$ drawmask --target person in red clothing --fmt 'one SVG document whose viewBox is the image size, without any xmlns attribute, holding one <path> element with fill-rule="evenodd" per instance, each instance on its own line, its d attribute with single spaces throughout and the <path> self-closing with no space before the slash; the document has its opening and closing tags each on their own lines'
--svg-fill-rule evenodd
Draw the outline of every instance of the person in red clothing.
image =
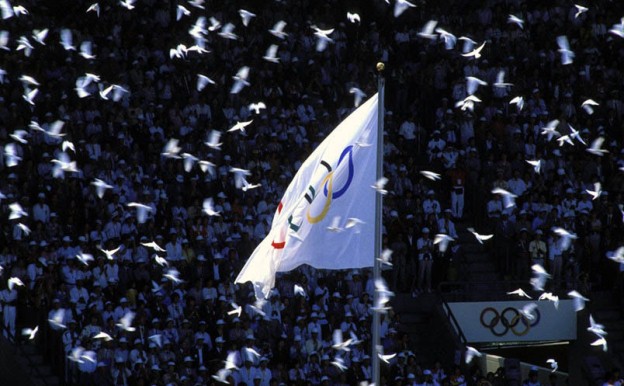
<svg viewBox="0 0 624 386">
<path fill-rule="evenodd" d="M 466 171 L 458 165 L 460 163 L 456 163 L 452 168 L 448 170 L 447 174 L 450 180 L 451 192 L 451 204 L 452 216 L 456 219 L 460 219 L 463 217 Z"/>
</svg>

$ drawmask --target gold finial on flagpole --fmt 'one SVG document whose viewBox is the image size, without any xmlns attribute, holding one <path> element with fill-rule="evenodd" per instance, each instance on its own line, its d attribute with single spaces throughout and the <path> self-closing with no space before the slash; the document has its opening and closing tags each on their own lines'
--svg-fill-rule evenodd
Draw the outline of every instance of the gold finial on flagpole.
<svg viewBox="0 0 624 386">
<path fill-rule="evenodd" d="M 376 68 L 378 72 L 383 72 L 385 68 L 385 64 L 383 62 L 379 62 L 376 64 Z"/>
</svg>

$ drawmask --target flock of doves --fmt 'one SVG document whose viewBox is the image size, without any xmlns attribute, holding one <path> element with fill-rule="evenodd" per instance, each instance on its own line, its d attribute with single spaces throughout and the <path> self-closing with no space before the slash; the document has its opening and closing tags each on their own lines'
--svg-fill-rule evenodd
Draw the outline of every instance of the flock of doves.
<svg viewBox="0 0 624 386">
<path fill-rule="evenodd" d="M 27 144 L 30 133 L 38 131 L 62 144 L 53 162 L 52 177 L 63 179 L 66 173 L 77 173 L 81 170 L 71 156 L 77 150 L 63 131 L 64 121 L 58 120 L 50 124 L 41 125 L 33 120 L 28 127 L 30 131 L 18 128 L 9 136 L 15 141 L 4 146 L 5 163 L 8 168 L 16 167 L 22 160 L 17 144 Z M 206 48 L 206 36 L 214 32 L 223 39 L 238 40 L 233 22 L 223 23 L 213 17 L 199 16 L 188 32 L 195 44 L 188 46 L 180 44 L 169 49 L 170 60 L 183 59 L 191 52 L 201 55 L 211 52 Z M 129 95 L 130 91 L 121 85 L 104 82 L 97 74 L 87 73 L 76 79 L 74 90 L 79 98 L 98 97 L 104 101 L 116 103 Z M 439 27 L 437 21 L 429 20 L 418 34 L 420 38 L 441 41 L 448 50 L 454 50 L 458 42 L 462 41 L 461 56 L 475 60 L 480 58 L 486 42 L 479 43 L 466 36 L 458 37 Z M 555 120 L 546 124 L 541 133 L 550 140 L 556 138 L 560 146 L 573 145 L 577 141 L 585 145 L 588 152 L 601 157 L 608 151 L 601 148 L 605 138 L 599 136 L 588 146 L 577 130 L 568 124 L 569 133 L 559 133 L 560 122 Z M 0 30 L 0 51 L 20 50 L 27 59 L 37 47 L 48 45 L 49 29 L 33 29 L 31 36 L 23 35 L 11 42 L 8 30 Z M 215 174 L 215 164 L 188 153 L 183 153 L 178 140 L 171 137 L 162 151 L 162 157 L 182 160 L 186 172 L 190 172 L 196 164 L 205 173 Z M 91 41 L 85 40 L 75 46 L 71 29 L 61 28 L 58 32 L 61 47 L 68 52 L 73 51 L 85 60 L 94 62 L 97 58 Z M 479 87 L 488 85 L 486 81 L 470 76 L 466 78 L 468 96 L 455 104 L 458 109 L 472 111 L 481 100 L 475 95 Z M 559 297 L 543 290 L 549 275 L 542 266 L 533 264 L 531 284 L 536 291 L 542 291 L 539 300 L 550 300 L 557 306 Z M 36 105 L 40 83 L 32 76 L 22 73 L 18 78 L 22 85 L 24 102 L 32 106 Z M 155 242 L 142 243 L 155 251 L 154 262 L 166 268 L 163 276 L 177 285 L 183 282 L 176 268 L 168 267 L 167 259 L 157 255 L 165 250 Z M 373 312 L 387 312 L 392 294 L 383 279 L 376 279 L 377 302 L 372 307 Z M 12 5 L 9 0 L 0 0 L 0 15 L 5 22 L 10 19 L 28 17 L 29 11 L 21 5 Z M 232 78 L 230 94 L 237 94 L 250 85 L 249 76 L 252 69 L 243 65 Z M 236 187 L 244 191 L 261 187 L 248 181 L 251 171 L 233 167 L 229 170 L 233 175 Z M 205 10 L 204 0 L 188 0 L 176 6 L 176 20 L 192 16 L 192 10 Z M 315 49 L 320 53 L 333 43 L 331 36 L 335 29 L 322 29 L 312 24 L 316 43 Z M 557 36 L 556 41 L 562 65 L 572 64 L 575 55 L 566 36 Z M 591 344 L 607 350 L 606 330 L 590 316 L 590 331 L 599 338 Z M 335 330 L 333 338 L 333 348 L 340 352 L 349 350 L 349 346 L 360 342 L 354 334 L 344 342 L 340 330 Z M 95 353 L 79 347 L 71 352 L 69 359 L 76 362 L 96 361 Z M 225 362 L 225 367 L 212 377 L 227 384 L 226 377 L 237 367 L 232 353 Z M 135 209 L 138 222 L 145 223 L 151 207 L 140 202 L 131 202 L 126 205 Z M 282 41 L 288 36 L 286 21 L 279 20 L 268 32 Z M 222 132 L 213 129 L 207 136 L 206 146 L 215 150 L 220 150 Z M 62 330 L 66 319 L 63 308 L 53 313 L 48 323 L 54 328 Z M 516 195 L 497 187 L 492 193 L 502 196 L 505 208 L 514 208 Z M 279 44 L 271 44 L 262 58 L 268 62 L 279 64 Z M 9 205 L 9 220 L 19 220 L 29 214 L 16 202 Z M 404 0 L 394 0 L 393 13 L 396 18 L 416 5 Z M 100 200 L 113 186 L 100 179 L 95 179 L 91 182 Z M 562 228 L 556 228 L 552 231 L 563 239 L 563 250 L 567 249 L 576 235 Z M 117 327 L 132 333 L 134 313 L 129 312 L 117 322 Z M 199 93 L 216 82 L 203 74 L 197 74 L 196 89 Z M 443 253 L 453 238 L 444 234 L 436 234 L 434 241 Z M 587 299 L 574 290 L 567 294 L 574 300 L 576 312 L 582 310 Z M 203 202 L 203 212 L 210 216 L 220 216 L 211 197 Z M 606 255 L 613 261 L 624 265 L 624 246 Z M 238 122 L 226 131 L 244 133 L 253 120 Z M 624 39 L 624 17 L 615 25 L 608 32 Z M 239 14 L 244 27 L 248 26 L 256 15 L 241 8 Z M 505 71 L 500 71 L 493 87 L 509 88 L 514 85 L 505 81 Z M 355 86 L 348 91 L 354 96 L 354 106 L 357 107 L 366 95 Z M 138 0 L 120 0 L 116 5 L 132 12 Z M 537 303 L 530 303 L 519 311 L 530 321 Z M 268 107 L 262 101 L 248 105 L 249 110 L 257 114 Z M 372 187 L 382 194 L 386 194 L 387 178 L 382 178 Z M 521 111 L 524 106 L 524 96 L 516 96 L 508 102 Z M 592 114 L 596 101 L 589 99 L 580 105 L 587 114 Z M 391 265 L 391 250 L 385 249 L 379 258 L 382 264 Z M 8 278 L 8 290 L 25 285 L 18 277 Z M 524 29 L 524 19 L 509 14 L 508 22 Z M 468 346 L 465 358 L 467 363 L 482 353 Z M 86 266 L 94 259 L 92 255 L 83 253 L 75 257 Z M 441 180 L 440 174 L 424 170 L 420 174 L 433 181 Z M 601 195 L 601 184 L 596 182 L 593 190 L 587 190 L 594 200 Z M 356 13 L 347 13 L 347 21 L 360 25 L 361 17 Z M 36 327 L 25 329 L 21 332 L 30 339 L 34 339 L 38 331 Z M 99 3 L 93 3 L 85 11 L 94 13 L 99 17 L 101 10 Z M 480 244 L 494 236 L 482 235 L 469 228 Z M 540 173 L 541 160 L 527 160 L 536 173 Z M 263 298 L 249 308 L 255 312 L 262 313 Z M 332 363 L 343 371 L 346 367 L 338 354 Z M 378 356 L 386 363 L 397 354 L 385 355 L 378 349 Z M 118 249 L 100 251 L 111 261 Z M 577 18 L 590 9 L 575 4 Z M 230 314 L 240 314 L 243 308 L 233 303 Z M 295 284 L 295 294 L 305 296 L 305 289 Z M 507 293 L 530 298 L 522 289 Z M 327 230 L 340 231 L 337 221 L 333 221 Z M 111 336 L 103 332 L 94 339 L 112 340 Z M 20 221 L 19 226 L 27 236 L 30 232 L 28 226 Z M 150 336 L 150 340 L 161 346 L 161 336 Z M 7 72 L 0 68 L 0 84 L 4 83 Z M 350 219 L 346 227 L 357 226 L 359 219 Z M 555 372 L 558 363 L 551 358 L 548 362 Z M 153 281 L 153 291 L 160 291 L 160 286 Z M 0 200 L 8 198 L 0 191 Z"/>
</svg>

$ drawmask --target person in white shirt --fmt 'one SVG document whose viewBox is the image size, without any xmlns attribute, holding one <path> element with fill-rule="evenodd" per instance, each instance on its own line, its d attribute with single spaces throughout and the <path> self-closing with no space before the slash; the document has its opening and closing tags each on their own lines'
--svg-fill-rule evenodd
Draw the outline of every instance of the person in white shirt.
<svg viewBox="0 0 624 386">
<path fill-rule="evenodd" d="M 511 193 L 512 193 L 519 197 L 520 196 L 526 191 L 527 187 L 526 183 L 525 182 L 520 176 L 520 172 L 521 171 L 518 170 L 514 171 L 514 173 L 513 178 L 507 181 L 508 187 Z"/>
<path fill-rule="evenodd" d="M 48 224 L 50 217 L 50 210 L 49 206 L 45 202 L 45 193 L 39 193 L 38 198 L 38 202 L 34 205 L 32 209 L 33 217 L 34 221 L 38 221 L 44 224 Z"/>
<path fill-rule="evenodd" d="M 437 219 L 440 214 L 441 210 L 440 203 L 434 197 L 435 193 L 432 189 L 427 192 L 427 197 L 423 202 L 423 212 L 427 215 L 434 213 Z"/>
<path fill-rule="evenodd" d="M 170 229 L 170 240 L 165 247 L 167 255 L 167 259 L 171 261 L 175 262 L 179 261 L 183 259 L 181 240 L 178 238 L 177 233 L 174 229 Z"/>
<path fill-rule="evenodd" d="M 418 290 L 421 291 L 425 290 L 430 293 L 431 289 L 432 272 L 433 258 L 433 242 L 430 238 L 430 229 L 426 227 L 422 229 L 421 237 L 418 239 L 416 244 L 417 248 L 418 264 Z"/>
</svg>

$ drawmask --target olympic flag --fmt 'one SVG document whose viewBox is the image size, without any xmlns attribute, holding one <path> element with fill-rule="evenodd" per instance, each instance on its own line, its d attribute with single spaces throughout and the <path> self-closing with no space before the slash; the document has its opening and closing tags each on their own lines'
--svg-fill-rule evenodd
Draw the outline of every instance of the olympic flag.
<svg viewBox="0 0 624 386">
<path fill-rule="evenodd" d="M 287 188 L 277 208 L 269 233 L 254 251 L 236 279 L 236 283 L 252 282 L 257 296 L 267 297 L 274 285 L 276 273 L 289 271 L 304 264 L 321 269 L 341 269 L 371 267 L 375 260 L 375 191 L 372 187 L 376 182 L 378 121 L 378 94 L 375 94 L 337 126 L 304 162 Z"/>
</svg>

